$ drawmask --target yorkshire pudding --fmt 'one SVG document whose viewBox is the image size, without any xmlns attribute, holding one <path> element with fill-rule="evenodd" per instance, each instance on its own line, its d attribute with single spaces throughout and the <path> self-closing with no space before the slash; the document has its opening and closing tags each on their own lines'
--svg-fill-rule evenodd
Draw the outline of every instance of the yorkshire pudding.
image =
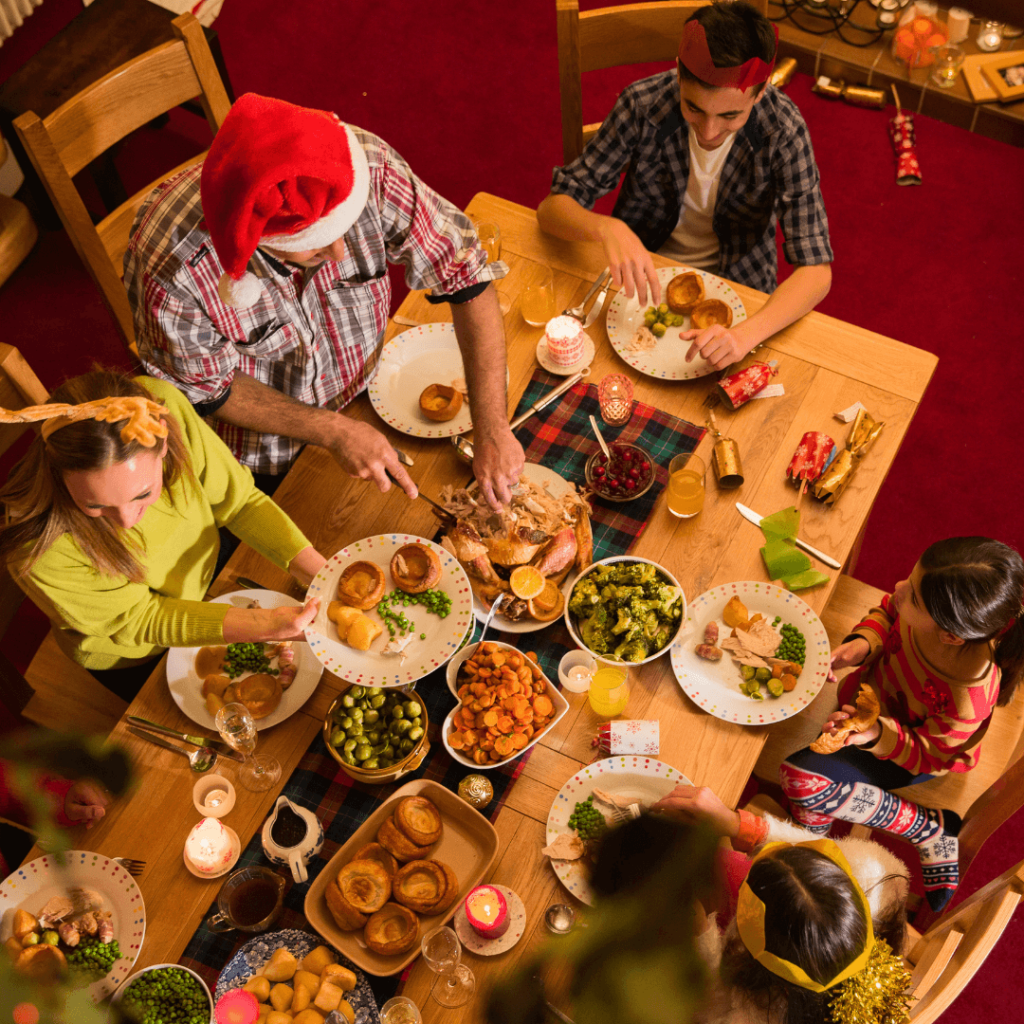
<svg viewBox="0 0 1024 1024">
<path fill-rule="evenodd" d="M 387 903 L 382 909 L 374 914 L 367 922 L 364 932 L 364 940 L 369 948 L 382 955 L 391 955 L 404 953 L 414 946 L 419 937 L 419 919 L 413 911 L 397 903 Z"/>
<path fill-rule="evenodd" d="M 458 877 L 449 865 L 436 859 L 431 862 L 441 867 L 446 876 L 447 886 L 444 896 L 433 908 L 432 913 L 437 914 L 447 911 L 450 907 L 459 898 L 460 885 Z"/>
<path fill-rule="evenodd" d="M 705 291 L 702 277 L 698 274 L 690 272 L 677 275 L 671 279 L 666 290 L 666 302 L 672 312 L 678 314 L 690 313 L 705 297 Z"/>
<path fill-rule="evenodd" d="M 343 603 L 361 610 L 368 610 L 374 608 L 383 596 L 386 586 L 384 570 L 377 564 L 367 561 L 356 561 L 347 566 L 340 576 L 338 588 L 338 597 Z"/>
<path fill-rule="evenodd" d="M 273 713 L 279 705 L 283 691 L 278 677 L 260 673 L 243 678 L 233 684 L 235 700 L 247 707 L 254 719 L 262 719 Z"/>
<path fill-rule="evenodd" d="M 377 834 L 377 842 L 398 861 L 403 863 L 418 859 L 423 859 L 430 850 L 430 845 L 418 845 L 414 843 L 396 826 L 393 815 L 383 822 Z"/>
<path fill-rule="evenodd" d="M 427 799 L 419 796 L 411 796 L 400 801 L 394 813 L 394 822 L 411 842 L 420 846 L 431 846 L 441 838 L 443 827 L 441 815 L 433 803 Z"/>
<path fill-rule="evenodd" d="M 707 299 L 697 304 L 691 311 L 691 329 L 702 330 L 714 324 L 719 324 L 725 327 L 731 326 L 732 320 L 732 311 L 727 304 L 717 299 Z"/>
<path fill-rule="evenodd" d="M 363 914 L 371 914 L 381 909 L 391 896 L 392 890 L 392 881 L 382 864 L 376 860 L 354 860 L 343 866 L 337 877 L 337 885 L 348 904 Z"/>
<path fill-rule="evenodd" d="M 47 943 L 41 942 L 23 949 L 15 960 L 13 965 L 16 972 L 31 980 L 48 984 L 58 981 L 67 972 L 67 961 L 62 951 Z"/>
<path fill-rule="evenodd" d="M 394 900 L 420 913 L 433 913 L 435 907 L 446 896 L 448 885 L 446 872 L 442 866 L 431 860 L 415 860 L 404 865 L 394 876 L 393 892 Z"/>
<path fill-rule="evenodd" d="M 534 598 L 527 601 L 530 614 L 535 620 L 544 622 L 551 621 L 562 616 L 564 607 L 564 596 L 554 581 L 548 579 L 545 584 L 544 589 Z"/>
<path fill-rule="evenodd" d="M 378 843 L 374 842 L 365 845 L 356 852 L 353 860 L 375 860 L 383 866 L 389 877 L 393 877 L 398 869 L 398 864 L 394 857 L 389 853 Z"/>
<path fill-rule="evenodd" d="M 441 566 L 439 557 L 433 549 L 425 545 L 413 543 L 403 546 L 396 551 L 390 562 L 390 572 L 395 585 L 404 592 L 416 594 L 421 593 L 435 586 L 441 577 Z"/>
<path fill-rule="evenodd" d="M 441 384 L 430 384 L 421 394 L 419 400 L 419 407 L 424 416 L 435 422 L 445 422 L 454 418 L 460 412 L 463 402 L 463 395 L 453 387 Z"/>
<path fill-rule="evenodd" d="M 341 892 L 336 879 L 328 884 L 325 890 L 325 896 L 327 907 L 340 930 L 347 931 L 354 931 L 364 926 L 367 922 L 367 916 L 349 904 Z"/>
</svg>

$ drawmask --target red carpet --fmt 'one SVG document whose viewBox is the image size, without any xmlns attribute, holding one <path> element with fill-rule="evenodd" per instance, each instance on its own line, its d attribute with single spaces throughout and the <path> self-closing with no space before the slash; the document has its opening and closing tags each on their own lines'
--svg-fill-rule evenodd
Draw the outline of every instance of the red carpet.
<svg viewBox="0 0 1024 1024">
<path fill-rule="evenodd" d="M 916 121 L 924 186 L 896 187 L 885 113 L 848 106 L 810 93 L 810 78 L 798 76 L 787 90 L 807 118 L 819 163 L 836 256 L 833 287 L 820 311 L 939 354 L 939 367 L 872 514 L 856 576 L 885 589 L 909 571 L 921 551 L 934 539 L 960 534 L 987 534 L 1024 549 L 1020 457 L 1024 335 L 1018 309 L 1024 285 L 1019 233 L 1024 222 L 1024 152 L 924 117 Z M 461 207 L 482 190 L 534 207 L 543 197 L 561 153 L 553 1 L 531 0 L 505 5 L 386 0 L 364 5 L 228 0 L 216 25 L 236 92 L 261 91 L 298 103 L 334 109 L 345 119 L 377 132 L 395 146 L 426 181 Z M 62 233 L 49 233 L 0 292 L 0 339 L 19 345 L 48 387 L 94 361 L 122 361 L 120 342 L 95 291 Z M 144 131 L 125 145 L 118 161 L 129 188 L 136 188 L 209 142 L 204 123 L 179 111 L 164 132 Z M 1024 920 L 1019 913 L 995 953 L 943 1021 L 1010 1020 L 1020 1015 L 1003 981 L 1019 962 Z M 0 81 L 80 10 L 79 0 L 47 0 L 0 49 Z M 968 890 L 1019 860 L 1024 846 L 1024 815 L 1019 815 L 991 840 L 971 873 Z M 584 118 L 595 121 L 609 108 L 619 87 L 649 69 L 621 69 L 588 94 Z"/>
</svg>

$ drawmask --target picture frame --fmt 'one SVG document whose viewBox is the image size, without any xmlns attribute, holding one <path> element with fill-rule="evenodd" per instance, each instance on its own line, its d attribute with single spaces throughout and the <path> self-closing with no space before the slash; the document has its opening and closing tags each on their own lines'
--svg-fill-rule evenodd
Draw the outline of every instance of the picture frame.
<svg viewBox="0 0 1024 1024">
<path fill-rule="evenodd" d="M 1015 50 L 1001 54 L 999 58 L 982 66 L 982 72 L 1002 103 L 1024 99 L 1024 50 Z"/>
</svg>

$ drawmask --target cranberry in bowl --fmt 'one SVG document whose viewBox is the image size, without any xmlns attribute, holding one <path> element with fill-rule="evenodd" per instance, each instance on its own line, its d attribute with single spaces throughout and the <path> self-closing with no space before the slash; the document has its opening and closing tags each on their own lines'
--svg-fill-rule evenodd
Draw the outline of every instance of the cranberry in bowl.
<svg viewBox="0 0 1024 1024">
<path fill-rule="evenodd" d="M 594 453 L 588 460 L 585 467 L 585 477 L 587 485 L 597 496 L 612 502 L 626 502 L 635 499 L 648 491 L 653 485 L 655 478 L 654 464 L 649 454 L 637 445 L 625 442 L 613 442 L 608 445 L 610 459 L 600 450 Z"/>
</svg>

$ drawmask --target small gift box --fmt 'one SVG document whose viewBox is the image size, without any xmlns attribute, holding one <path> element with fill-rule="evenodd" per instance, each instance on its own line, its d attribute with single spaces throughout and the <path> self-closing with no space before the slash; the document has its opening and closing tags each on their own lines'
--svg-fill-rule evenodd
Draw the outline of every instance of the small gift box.
<svg viewBox="0 0 1024 1024">
<path fill-rule="evenodd" d="M 602 754 L 613 755 L 625 755 L 632 754 L 653 756 L 659 753 L 659 721 L 644 721 L 630 720 L 609 722 L 601 725 L 594 743 Z"/>
<path fill-rule="evenodd" d="M 732 408 L 737 409 L 748 401 L 768 384 L 770 378 L 776 371 L 766 363 L 757 362 L 719 381 L 720 386 Z"/>
</svg>

